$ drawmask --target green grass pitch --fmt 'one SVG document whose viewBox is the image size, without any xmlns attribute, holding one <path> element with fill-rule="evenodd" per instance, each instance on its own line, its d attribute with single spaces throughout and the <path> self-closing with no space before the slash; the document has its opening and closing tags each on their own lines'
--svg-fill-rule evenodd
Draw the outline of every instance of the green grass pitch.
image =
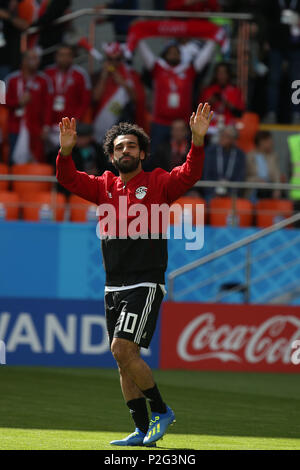
<svg viewBox="0 0 300 470">
<path fill-rule="evenodd" d="M 194 450 L 209 449 L 300 449 L 300 375 L 292 374 L 168 371 L 154 371 L 154 376 L 166 401 L 175 410 L 177 422 L 158 444 L 158 449 L 190 449 Z M 0 366 L 0 449 L 53 449 L 122 450 L 122 448 L 108 445 L 110 440 L 122 438 L 133 431 L 133 424 L 121 394 L 117 370 L 87 369 Z M 141 449 L 140 446 L 127 449 Z"/>
</svg>

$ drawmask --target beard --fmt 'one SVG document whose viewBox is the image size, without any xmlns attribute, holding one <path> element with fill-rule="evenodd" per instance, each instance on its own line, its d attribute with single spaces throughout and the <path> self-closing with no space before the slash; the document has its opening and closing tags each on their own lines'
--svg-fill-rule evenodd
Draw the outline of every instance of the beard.
<svg viewBox="0 0 300 470">
<path fill-rule="evenodd" d="M 140 155 L 136 158 L 131 156 L 127 156 L 121 157 L 121 159 L 117 161 L 118 160 L 113 160 L 113 164 L 118 170 L 118 171 L 124 174 L 133 172 L 137 169 L 141 160 Z M 125 157 L 129 157 L 128 160 L 125 160 Z"/>
</svg>

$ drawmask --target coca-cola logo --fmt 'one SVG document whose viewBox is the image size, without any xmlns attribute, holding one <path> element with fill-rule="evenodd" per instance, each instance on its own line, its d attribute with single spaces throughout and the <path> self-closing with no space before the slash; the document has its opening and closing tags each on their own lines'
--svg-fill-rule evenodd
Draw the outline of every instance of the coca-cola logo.
<svg viewBox="0 0 300 470">
<path fill-rule="evenodd" d="M 300 338 L 300 319 L 291 315 L 279 315 L 270 317 L 259 325 L 233 325 L 226 324 L 216 327 L 215 322 L 215 314 L 208 312 L 198 316 L 189 323 L 184 329 L 180 335 L 177 345 L 177 352 L 180 358 L 189 362 L 199 361 L 209 359 L 218 359 L 223 362 L 233 361 L 241 363 L 245 361 L 249 363 L 258 363 L 264 361 L 269 364 L 275 363 L 280 361 L 285 364 L 291 364 L 292 343 Z"/>
</svg>

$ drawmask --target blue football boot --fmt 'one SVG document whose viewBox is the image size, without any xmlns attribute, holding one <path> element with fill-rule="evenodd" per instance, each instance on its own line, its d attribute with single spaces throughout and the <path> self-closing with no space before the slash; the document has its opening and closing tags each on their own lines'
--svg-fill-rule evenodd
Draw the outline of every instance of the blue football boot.
<svg viewBox="0 0 300 470">
<path fill-rule="evenodd" d="M 153 443 L 162 438 L 165 433 L 166 433 L 168 426 L 176 422 L 175 418 L 175 414 L 171 408 L 167 406 L 167 413 L 162 413 L 152 412 L 151 420 L 150 422 L 148 431 L 143 441 L 143 445 L 148 445 Z"/>
<path fill-rule="evenodd" d="M 138 428 L 136 428 L 134 432 L 125 438 L 121 440 L 115 440 L 110 442 L 111 445 L 124 446 L 144 446 L 143 441 L 146 435 Z"/>
</svg>

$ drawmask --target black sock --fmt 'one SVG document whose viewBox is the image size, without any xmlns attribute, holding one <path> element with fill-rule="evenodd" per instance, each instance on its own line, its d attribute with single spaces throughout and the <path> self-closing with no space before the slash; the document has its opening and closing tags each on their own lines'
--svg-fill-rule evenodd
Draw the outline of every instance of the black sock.
<svg viewBox="0 0 300 470">
<path fill-rule="evenodd" d="M 146 397 L 149 401 L 152 413 L 153 412 L 162 413 L 166 413 L 167 410 L 166 405 L 163 401 L 157 386 L 155 383 L 155 386 L 142 392 Z"/>
<path fill-rule="evenodd" d="M 146 434 L 148 430 L 149 424 L 149 419 L 146 401 L 145 398 L 141 397 L 143 398 L 134 399 L 127 402 L 127 406 L 128 406 L 133 419 L 137 428 L 139 428 L 142 432 Z"/>
</svg>

